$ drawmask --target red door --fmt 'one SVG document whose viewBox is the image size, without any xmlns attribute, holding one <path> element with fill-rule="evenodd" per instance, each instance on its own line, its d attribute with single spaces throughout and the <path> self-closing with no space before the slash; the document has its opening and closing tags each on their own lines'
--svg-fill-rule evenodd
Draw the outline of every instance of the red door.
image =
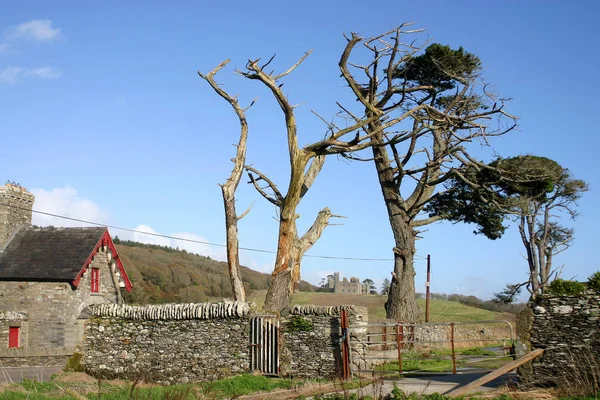
<svg viewBox="0 0 600 400">
<path fill-rule="evenodd" d="M 18 348 L 19 346 L 19 332 L 20 328 L 18 327 L 9 327 L 9 343 L 8 347 L 11 348 Z"/>
</svg>

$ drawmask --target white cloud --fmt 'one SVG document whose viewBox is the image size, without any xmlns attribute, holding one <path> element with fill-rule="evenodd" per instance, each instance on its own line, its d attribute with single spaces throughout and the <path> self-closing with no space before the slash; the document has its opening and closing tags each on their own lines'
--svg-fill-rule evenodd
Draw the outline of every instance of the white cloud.
<svg viewBox="0 0 600 400">
<path fill-rule="evenodd" d="M 34 210 L 57 215 L 103 224 L 110 225 L 110 214 L 92 201 L 78 195 L 78 191 L 71 187 L 64 187 L 47 190 L 34 188 L 30 190 L 35 196 Z M 208 245 L 209 240 L 193 233 L 185 232 L 173 233 L 163 237 L 149 225 L 141 224 L 134 228 L 134 232 L 111 229 L 111 234 L 114 238 L 117 234 L 121 239 L 130 240 L 138 242 L 183 249 L 191 253 L 203 255 L 219 261 L 226 261 L 226 247 Z M 32 224 L 39 226 L 70 227 L 79 226 L 90 226 L 89 224 L 33 212 Z M 273 264 L 265 264 L 259 265 L 251 259 L 247 263 L 241 263 L 261 272 L 271 272 Z M 180 238 L 185 240 L 173 239 Z"/>
<path fill-rule="evenodd" d="M 9 40 L 22 39 L 29 39 L 39 41 L 52 41 L 60 38 L 61 34 L 60 28 L 54 28 L 52 20 L 32 20 L 10 28 L 8 36 Z"/>
<path fill-rule="evenodd" d="M 259 272 L 266 273 L 270 273 L 272 272 L 274 267 L 274 263 L 266 263 L 260 264 L 253 260 L 251 260 L 246 263 L 245 264 L 242 260 L 241 264 L 248 267 L 249 268 Z"/>
<path fill-rule="evenodd" d="M 125 232 L 118 237 L 138 242 L 183 249 L 191 253 L 207 256 L 213 259 L 222 261 L 226 260 L 226 251 L 224 247 L 220 247 L 198 242 L 208 242 L 207 238 L 188 232 L 182 232 L 165 235 L 171 237 L 156 236 L 160 234 L 149 225 L 141 224 L 134 228 L 135 232 Z M 180 238 L 185 240 L 173 239 Z"/>
<path fill-rule="evenodd" d="M 3 69 L 0 69 L 0 84 L 15 84 L 22 80 L 23 78 L 31 76 L 43 79 L 54 79 L 58 78 L 62 75 L 61 71 L 53 67 L 45 67 L 30 69 L 14 66 L 9 66 Z"/>
<path fill-rule="evenodd" d="M 23 68 L 20 67 L 10 66 L 0 70 L 0 84 L 14 84 L 18 82 L 23 72 Z"/>
<path fill-rule="evenodd" d="M 319 285 L 322 279 L 325 278 L 329 275 L 333 275 L 336 271 L 330 270 L 304 270 L 301 274 L 301 279 L 309 282 L 315 285 Z M 340 278 L 343 279 L 343 276 Z"/>
<path fill-rule="evenodd" d="M 171 242 L 170 239 L 152 235 L 153 234 L 159 234 L 153 228 L 147 225 L 142 224 L 134 228 L 135 232 L 131 232 L 125 233 L 121 236 L 126 239 L 138 242 L 163 246 L 170 246 Z M 141 233 L 146 232 L 150 234 Z"/>
<path fill-rule="evenodd" d="M 80 197 L 76 189 L 68 187 L 56 188 L 50 190 L 38 189 L 32 189 L 31 191 L 35 196 L 34 210 L 38 210 L 48 213 L 104 224 L 108 224 L 109 220 L 109 214 L 92 201 L 86 198 Z M 82 223 L 66 219 L 54 217 L 38 213 L 33 213 L 33 219 L 32 224 L 40 226 L 46 226 L 50 225 L 59 227 L 89 226 L 89 224 Z"/>
<path fill-rule="evenodd" d="M 62 75 L 61 71 L 56 68 L 52 67 L 43 67 L 41 68 L 31 69 L 26 72 L 27 75 L 35 76 L 46 79 L 54 79 L 59 77 Z"/>
</svg>

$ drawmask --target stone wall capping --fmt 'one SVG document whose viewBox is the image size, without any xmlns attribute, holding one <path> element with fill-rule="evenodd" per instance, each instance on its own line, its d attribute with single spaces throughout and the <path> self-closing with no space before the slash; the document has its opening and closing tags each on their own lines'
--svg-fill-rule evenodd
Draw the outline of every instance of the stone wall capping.
<svg viewBox="0 0 600 400">
<path fill-rule="evenodd" d="M 308 305 L 295 305 L 291 307 L 290 312 L 291 315 L 301 315 L 306 316 L 310 315 L 319 316 L 339 316 L 342 310 L 346 310 L 350 315 L 354 315 L 365 312 L 361 308 L 353 305 L 328 306 Z"/>
<path fill-rule="evenodd" d="M 94 306 L 92 311 L 92 315 L 98 317 L 113 317 L 134 320 L 187 320 L 236 319 L 248 317 L 251 313 L 252 309 L 251 304 L 244 302 L 224 301 L 220 302 L 194 303 L 178 304 L 143 305 L 139 306 L 134 305 L 116 304 L 102 304 Z"/>
</svg>

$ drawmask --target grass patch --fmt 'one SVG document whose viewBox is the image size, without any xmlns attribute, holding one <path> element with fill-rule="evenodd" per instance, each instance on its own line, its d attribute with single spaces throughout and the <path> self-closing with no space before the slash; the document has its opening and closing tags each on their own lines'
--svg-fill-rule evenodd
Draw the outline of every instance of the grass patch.
<svg viewBox="0 0 600 400">
<path fill-rule="evenodd" d="M 428 351 L 422 352 L 414 350 L 403 352 L 402 365 L 403 372 L 429 371 L 432 372 L 448 372 L 453 371 L 453 363 L 451 358 L 452 354 L 451 349 L 443 348 L 433 348 Z M 474 348 L 456 349 L 456 360 L 457 368 L 496 369 L 513 360 L 512 356 L 500 356 L 495 352 L 482 347 L 472 347 Z M 398 361 L 390 361 L 375 367 L 375 370 L 383 371 L 398 372 Z"/>
<path fill-rule="evenodd" d="M 119 387 L 114 387 L 109 391 L 104 391 L 87 393 L 86 396 L 88 399 L 119 400 L 136 399 L 159 400 L 167 399 L 180 400 L 192 400 L 198 398 L 198 394 L 193 385 L 177 385 L 165 387 L 161 386 L 139 388 L 128 385 L 124 385 Z"/>
<path fill-rule="evenodd" d="M 346 304 L 351 304 L 367 308 L 369 313 L 369 319 L 371 322 L 385 319 L 385 313 L 384 304 L 387 300 L 387 296 L 375 295 L 360 295 L 320 292 L 298 292 L 293 294 L 292 303 L 302 305 L 309 304 L 331 306 Z M 430 306 L 431 322 L 448 322 L 494 320 L 504 319 L 515 320 L 513 315 L 494 312 L 486 310 L 468 306 L 458 302 L 442 300 L 432 300 Z M 266 294 L 266 290 L 260 290 L 251 293 L 248 297 L 248 301 L 255 302 L 259 310 L 263 306 Z M 418 299 L 417 302 L 423 312 L 422 318 L 424 321 L 425 299 Z"/>
<path fill-rule="evenodd" d="M 55 400 L 73 400 L 74 397 L 67 395 L 55 395 L 39 393 L 19 392 L 9 390 L 1 392 L 1 399 L 6 400 L 46 400 L 50 399 Z"/>
<path fill-rule="evenodd" d="M 418 371 L 424 370 L 438 372 L 443 372 L 452 371 L 453 367 L 452 360 L 447 358 L 447 354 L 439 354 L 431 353 L 427 356 L 415 351 L 410 351 L 402 354 L 402 368 L 403 372 Z M 397 372 L 399 369 L 399 365 L 398 361 L 390 361 L 375 367 L 374 369 L 378 371 L 384 371 Z"/>
<path fill-rule="evenodd" d="M 204 390 L 212 394 L 222 395 L 223 397 L 230 398 L 262 391 L 271 391 L 277 389 L 290 389 L 293 385 L 293 381 L 288 379 L 270 378 L 258 375 L 245 374 L 234 377 L 203 384 L 201 384 Z"/>
<path fill-rule="evenodd" d="M 494 370 L 492 369 L 497 369 L 510 362 L 514 359 L 510 356 L 506 356 L 502 357 L 486 359 L 474 362 L 465 362 L 464 366 L 472 368 L 489 369 Z"/>
<path fill-rule="evenodd" d="M 25 399 L 34 400 L 68 400 L 77 399 L 79 395 L 89 399 L 100 400 L 126 400 L 130 399 L 161 400 L 165 399 L 176 400 L 191 400 L 200 398 L 217 399 L 227 399 L 262 392 L 303 387 L 317 382 L 321 384 L 327 382 L 318 380 L 299 380 L 275 378 L 270 378 L 259 375 L 246 374 L 214 381 L 191 384 L 181 384 L 169 386 L 150 385 L 139 382 L 110 381 L 98 380 L 81 373 L 64 373 L 52 378 L 51 382 L 39 382 L 35 380 L 24 380 L 20 383 L 11 384 L 0 391 L 0 399 L 17 400 Z M 347 389 L 359 387 L 360 383 L 350 382 L 344 384 Z"/>
<path fill-rule="evenodd" d="M 492 350 L 488 350 L 484 348 L 477 347 L 475 348 L 469 348 L 460 350 L 459 353 L 460 355 L 469 356 L 494 356 L 497 354 Z"/>
<path fill-rule="evenodd" d="M 101 390 L 101 394 L 95 393 L 88 393 L 87 397 L 91 399 L 107 399 L 114 400 L 137 399 L 160 400 L 164 399 L 191 400 L 203 397 L 223 399 L 221 398 L 233 398 L 258 392 L 269 391 L 280 389 L 288 389 L 292 387 L 294 381 L 287 379 L 270 378 L 258 375 L 245 374 L 210 382 L 205 382 L 197 384 L 184 384 L 168 386 L 137 387 L 131 384 L 123 385 L 119 387 L 105 388 Z"/>
<path fill-rule="evenodd" d="M 74 398 L 64 392 L 52 382 L 40 382 L 34 379 L 33 380 L 24 378 L 20 384 L 14 384 L 10 386 L 4 391 L 0 393 L 0 398 L 10 400 L 18 400 L 22 399 L 39 400 L 51 399 L 55 400 L 70 399 Z"/>
</svg>

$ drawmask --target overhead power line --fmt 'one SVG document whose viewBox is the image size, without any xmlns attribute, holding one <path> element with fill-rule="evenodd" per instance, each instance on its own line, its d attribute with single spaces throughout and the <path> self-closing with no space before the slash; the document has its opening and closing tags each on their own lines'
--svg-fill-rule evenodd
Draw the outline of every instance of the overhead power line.
<svg viewBox="0 0 600 400">
<path fill-rule="evenodd" d="M 114 229 L 129 232 L 175 240 L 218 247 L 226 247 L 226 245 L 204 241 L 167 235 L 150 232 L 146 232 L 134 229 L 121 227 L 70 217 L 42 211 L 36 210 L 30 210 L 34 213 L 72 221 L 82 223 Z M 395 261 L 391 258 L 374 258 L 348 257 L 332 256 L 305 254 L 304 257 L 324 259 L 344 260 L 355 261 Z M 275 251 L 245 247 L 239 247 L 240 250 L 262 253 L 272 254 L 276 254 Z M 21 207 L 14 205 L 4 204 L 0 204 L 2 206 L 10 207 L 22 210 L 29 211 L 29 208 Z M 415 260 L 424 259 L 427 257 L 415 256 Z"/>
</svg>

